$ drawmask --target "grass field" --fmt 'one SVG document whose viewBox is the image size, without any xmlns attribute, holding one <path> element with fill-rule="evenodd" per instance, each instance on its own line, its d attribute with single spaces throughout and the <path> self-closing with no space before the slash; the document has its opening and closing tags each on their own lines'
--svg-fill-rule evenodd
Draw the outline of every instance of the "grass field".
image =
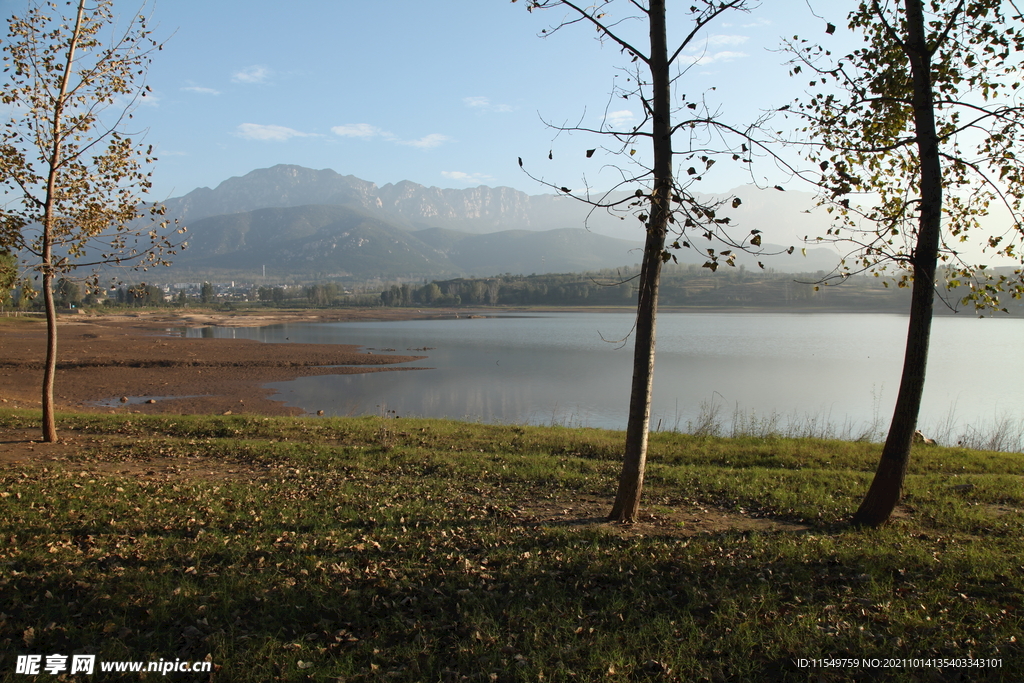
<svg viewBox="0 0 1024 683">
<path fill-rule="evenodd" d="M 585 429 L 479 425 L 438 420 L 64 415 L 58 421 L 67 444 L 27 451 L 27 462 L 0 465 L 0 681 L 34 680 L 16 672 L 17 655 L 96 654 L 98 661 L 210 661 L 212 674 L 168 673 L 169 680 L 258 681 L 806 681 L 873 680 L 940 681 L 1017 680 L 1024 662 L 1022 616 L 1024 605 L 1024 481 L 1019 454 L 920 447 L 914 452 L 904 503 L 892 525 L 880 530 L 854 530 L 845 525 L 871 480 L 878 444 L 779 438 L 726 439 L 661 433 L 653 435 L 643 520 L 630 527 L 605 523 L 617 472 L 622 433 Z M 0 449 L 34 436 L 38 415 L 0 409 Z M 91 676 L 41 673 L 38 680 L 158 680 L 159 673 L 97 673 Z"/>
</svg>

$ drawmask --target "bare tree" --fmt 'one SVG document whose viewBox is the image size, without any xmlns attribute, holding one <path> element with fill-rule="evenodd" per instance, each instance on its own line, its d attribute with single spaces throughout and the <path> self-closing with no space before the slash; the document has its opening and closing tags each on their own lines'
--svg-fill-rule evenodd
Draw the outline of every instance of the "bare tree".
<svg viewBox="0 0 1024 683">
<path fill-rule="evenodd" d="M 624 458 L 615 502 L 608 518 L 629 523 L 637 517 L 645 473 L 653 382 L 659 283 L 663 263 L 673 258 L 669 249 L 694 248 L 691 235 L 721 242 L 726 249 L 702 248 L 707 257 L 706 267 L 715 270 L 721 262 L 733 266 L 737 249 L 760 249 L 761 235 L 756 229 L 735 241 L 727 232 L 731 219 L 720 214 L 725 206 L 739 207 L 739 199 L 709 202 L 699 200 L 690 189 L 716 162 L 719 154 L 745 164 L 750 160 L 744 132 L 721 123 L 705 101 L 689 101 L 675 92 L 689 65 L 684 64 L 684 50 L 696 44 L 705 29 L 726 12 L 748 12 L 752 4 L 746 0 L 715 1 L 709 0 L 687 3 L 688 32 L 669 45 L 665 0 L 615 2 L 608 0 L 584 6 L 568 0 L 528 0 L 529 11 L 560 8 L 566 12 L 566 18 L 544 34 L 550 34 L 579 23 L 597 30 L 600 39 L 617 45 L 630 61 L 628 84 L 612 93 L 612 98 L 638 101 L 643 111 L 643 121 L 625 130 L 613 128 L 607 122 L 591 129 L 581 125 L 555 128 L 565 131 L 583 131 L 605 135 L 614 145 L 610 152 L 635 162 L 639 170 L 632 174 L 621 168 L 622 180 L 613 190 L 640 186 L 624 199 L 612 191 L 598 198 L 573 193 L 566 187 L 545 183 L 561 192 L 591 204 L 594 209 L 623 210 L 635 213 L 645 228 L 646 238 L 640 275 L 634 348 L 634 361 Z M 636 161 L 636 146 L 650 143 L 652 163 L 649 167 Z M 646 46 L 628 33 L 636 24 L 646 29 Z M 684 151 L 675 150 L 673 139 L 685 136 Z M 677 175 L 675 168 L 681 156 L 687 169 Z M 731 145 L 725 136 L 737 136 Z M 626 6 L 626 12 L 617 13 L 620 5 Z M 670 233 L 679 237 L 669 244 Z"/>
<path fill-rule="evenodd" d="M 143 268 L 166 263 L 162 255 L 173 252 L 160 205 L 141 208 L 140 197 L 150 189 L 150 176 L 142 167 L 154 161 L 151 150 L 144 151 L 125 129 L 139 100 L 150 90 L 142 81 L 152 53 L 161 47 L 151 37 L 145 16 L 137 16 L 118 34 L 111 0 L 76 0 L 72 16 L 64 17 L 53 3 L 31 5 L 24 16 L 9 18 L 8 40 L 4 45 L 4 81 L 0 100 L 10 108 L 10 119 L 0 136 L 0 178 L 7 198 L 0 207 L 0 246 L 31 257 L 31 267 L 41 276 L 47 321 L 47 350 L 42 391 L 42 439 L 53 442 L 57 438 L 53 405 L 53 388 L 57 356 L 57 330 L 53 291 L 54 278 L 79 268 L 119 265 Z M 90 277 L 90 286 L 98 288 L 98 275 Z M 108 43 L 101 37 L 108 32 L 114 36 Z"/>
<path fill-rule="evenodd" d="M 836 61 L 822 48 L 802 42 L 788 45 L 796 55 L 794 72 L 810 71 L 814 93 L 794 111 L 806 119 L 814 150 L 810 156 L 821 168 L 822 201 L 837 218 L 823 240 L 851 242 L 854 249 L 836 275 L 845 278 L 854 270 L 894 271 L 899 287 L 913 287 L 903 371 L 893 417 L 874 480 L 853 520 L 856 525 L 878 526 L 886 522 L 900 499 L 923 394 L 934 303 L 937 294 L 951 306 L 972 304 L 979 310 L 998 308 L 1001 295 L 1019 298 L 1024 289 L 1019 267 L 1013 275 L 988 276 L 985 264 L 970 264 L 961 247 L 983 229 L 980 221 L 995 202 L 1004 206 L 1011 218 L 1006 229 L 980 238 L 981 244 L 996 255 L 1021 261 L 1017 248 L 1024 233 L 1020 204 L 1024 191 L 1024 173 L 1017 156 L 1024 111 L 1019 105 L 1018 77 L 1023 18 L 1013 2 L 997 0 L 864 0 L 849 16 L 849 28 L 864 34 L 865 46 Z M 946 295 L 961 286 L 969 292 L 961 298 Z"/>
</svg>

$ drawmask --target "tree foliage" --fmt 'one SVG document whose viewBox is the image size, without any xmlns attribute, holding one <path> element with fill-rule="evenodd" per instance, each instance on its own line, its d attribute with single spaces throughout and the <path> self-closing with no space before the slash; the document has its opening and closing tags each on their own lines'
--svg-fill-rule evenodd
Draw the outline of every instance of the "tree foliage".
<svg viewBox="0 0 1024 683">
<path fill-rule="evenodd" d="M 835 61 L 823 47 L 796 40 L 788 46 L 796 54 L 792 74 L 811 73 L 809 97 L 794 109 L 806 118 L 811 147 L 808 157 L 821 171 L 822 202 L 836 219 L 827 234 L 813 239 L 850 244 L 853 249 L 838 275 L 869 269 L 880 275 L 893 275 L 899 287 L 912 284 L 926 199 L 922 145 L 933 145 L 942 171 L 938 181 L 941 205 L 936 258 L 945 265 L 943 287 L 965 293 L 948 298 L 950 305 L 969 305 L 980 311 L 1002 308 L 1001 298 L 1022 296 L 1021 271 L 993 274 L 989 264 L 973 262 L 963 248 L 976 243 L 997 262 L 1020 264 L 1022 231 L 1021 198 L 1024 194 L 1024 175 L 1018 155 L 1021 131 L 1019 53 L 1022 43 L 1020 12 L 1003 0 L 940 0 L 903 2 L 872 0 L 863 2 L 849 16 L 849 28 L 863 34 L 865 46 Z M 935 131 L 926 133 L 921 117 L 930 110 Z"/>
<path fill-rule="evenodd" d="M 852 242 L 854 250 L 838 275 L 845 278 L 853 268 L 895 273 L 899 285 L 913 287 L 903 370 L 893 417 L 874 480 L 853 522 L 877 527 L 887 521 L 900 498 L 923 394 L 936 289 L 969 287 L 960 302 L 983 310 L 1000 307 L 1000 296 L 1020 297 L 1023 290 L 1019 245 L 1024 234 L 1021 212 L 1024 178 L 1017 154 L 1023 112 L 1018 102 L 1022 17 L 1012 1 L 990 0 L 863 0 L 849 16 L 849 28 L 864 35 L 864 46 L 835 61 L 823 47 L 793 42 L 794 72 L 811 71 L 813 94 L 795 110 L 805 117 L 812 142 L 810 157 L 821 170 L 822 201 L 837 218 L 824 240 Z M 976 239 L 994 203 L 1003 206 L 1011 220 L 979 241 L 995 257 L 1016 259 L 1015 274 L 989 276 L 986 264 L 972 264 L 962 252 L 964 244 Z"/>
<path fill-rule="evenodd" d="M 161 47 L 153 39 L 145 15 L 138 15 L 119 33 L 112 0 L 67 2 L 73 13 L 65 17 L 57 3 L 31 4 L 25 15 L 8 19 L 8 39 L 4 44 L 4 80 L 0 100 L 11 114 L 0 134 L 0 181 L 6 198 L 0 206 L 0 247 L 20 253 L 41 277 L 49 331 L 42 400 L 44 440 L 57 439 L 53 418 L 53 382 L 56 360 L 56 319 L 52 288 L 54 278 L 78 268 L 118 265 L 144 269 L 157 264 L 167 265 L 165 255 L 174 251 L 161 205 L 142 206 L 141 198 L 152 186 L 146 167 L 156 159 L 127 130 L 134 109 L 149 90 L 143 81 L 152 53 Z M 99 287 L 97 274 L 88 279 L 93 288 Z"/>
<path fill-rule="evenodd" d="M 81 285 L 77 282 L 67 278 L 58 279 L 55 295 L 57 302 L 64 306 L 73 306 L 81 303 L 83 295 Z"/>
<path fill-rule="evenodd" d="M 18 264 L 16 256 L 9 251 L 4 250 L 0 250 L 0 312 L 11 303 L 12 298 L 12 291 L 16 285 L 18 280 Z"/>
<path fill-rule="evenodd" d="M 200 302 L 206 304 L 213 303 L 216 295 L 215 289 L 210 282 L 203 282 L 200 289 Z"/>
<path fill-rule="evenodd" d="M 134 109 L 150 90 L 141 80 L 153 52 L 161 47 L 152 39 L 146 17 L 141 14 L 114 44 L 104 44 L 100 33 L 116 24 L 111 0 L 101 0 L 92 7 L 78 1 L 75 17 L 60 16 L 56 4 L 32 7 L 24 17 L 9 19 L 8 41 L 4 45 L 4 87 L 0 100 L 13 112 L 0 137 L 0 175 L 7 200 L 0 209 L 0 245 L 34 256 L 38 272 L 63 273 L 78 267 L 106 264 L 165 265 L 162 255 L 173 251 L 161 205 L 140 206 L 140 199 L 151 187 L 149 167 L 156 158 L 125 130 Z M 46 247 L 67 252 L 45 257 Z M 139 218 L 158 219 L 140 228 Z"/>
</svg>

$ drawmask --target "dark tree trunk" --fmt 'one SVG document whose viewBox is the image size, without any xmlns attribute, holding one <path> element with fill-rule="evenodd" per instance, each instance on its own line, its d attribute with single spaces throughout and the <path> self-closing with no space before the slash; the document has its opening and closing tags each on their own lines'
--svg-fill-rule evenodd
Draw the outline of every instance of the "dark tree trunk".
<svg viewBox="0 0 1024 683">
<path fill-rule="evenodd" d="M 655 356 L 656 319 L 660 278 L 670 213 L 673 187 L 671 129 L 671 82 L 668 59 L 665 0 L 651 0 L 649 13 L 650 25 L 653 126 L 654 176 L 649 216 L 646 225 L 647 233 L 639 287 L 634 354 L 634 363 L 623 465 L 619 480 L 617 495 L 608 520 L 632 523 L 638 514 L 646 464 Z"/>
<path fill-rule="evenodd" d="M 57 438 L 55 421 L 53 393 L 56 369 L 57 349 L 57 332 L 56 309 L 53 297 L 52 288 L 53 275 L 49 268 L 49 260 L 47 257 L 42 282 L 43 293 L 47 323 L 47 348 L 42 389 L 42 437 L 44 442 L 55 442 Z"/>
<path fill-rule="evenodd" d="M 935 122 L 931 75 L 931 53 L 926 42 L 922 0 L 905 0 L 908 35 L 904 45 L 912 68 L 914 117 L 920 165 L 920 183 L 921 199 L 918 236 L 912 259 L 914 281 L 903 372 L 892 421 L 873 482 L 853 519 L 853 524 L 877 527 L 888 521 L 901 496 L 923 394 L 933 309 L 935 275 L 939 248 L 943 197 L 941 160 Z"/>
</svg>

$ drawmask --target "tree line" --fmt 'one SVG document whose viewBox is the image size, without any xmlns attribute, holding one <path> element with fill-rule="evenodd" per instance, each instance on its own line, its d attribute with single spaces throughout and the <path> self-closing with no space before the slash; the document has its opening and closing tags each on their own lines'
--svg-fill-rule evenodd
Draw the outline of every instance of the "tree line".
<svg viewBox="0 0 1024 683">
<path fill-rule="evenodd" d="M 869 276 L 855 276 L 826 284 L 824 271 L 799 274 L 753 271 L 741 267 L 733 271 L 714 273 L 693 264 L 666 267 L 662 277 L 660 299 L 662 305 L 678 307 L 701 307 L 730 309 L 747 308 L 782 310 L 826 309 L 836 311 L 904 312 L 909 303 L 909 289 L 892 286 L 886 279 Z M 381 291 L 379 304 L 388 307 L 534 306 L 636 306 L 636 269 L 619 269 L 580 274 L 506 275 L 491 277 L 436 280 L 420 285 L 394 284 Z M 940 310 L 952 312 L 964 308 L 961 301 L 946 296 Z M 1013 312 L 1024 312 L 1024 308 L 1015 300 L 1007 303 Z"/>
</svg>

